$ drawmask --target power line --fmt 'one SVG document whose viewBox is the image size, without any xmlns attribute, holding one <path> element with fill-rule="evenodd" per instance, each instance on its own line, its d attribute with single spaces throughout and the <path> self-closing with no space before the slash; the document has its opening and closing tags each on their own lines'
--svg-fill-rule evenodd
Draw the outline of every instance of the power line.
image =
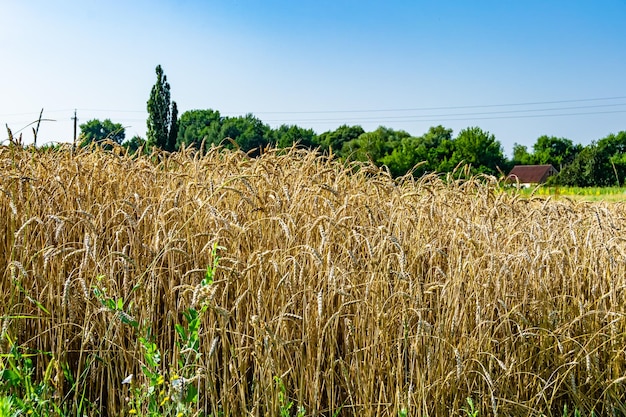
<svg viewBox="0 0 626 417">
<path fill-rule="evenodd" d="M 34 112 L 23 112 L 21 113 L 10 113 L 0 114 L 0 117 L 4 117 L 23 116 L 35 115 L 38 113 Z M 60 110 L 46 110 L 45 112 L 46 114 L 51 113 L 71 112 L 73 109 L 62 109 Z"/>
<path fill-rule="evenodd" d="M 616 103 L 592 104 L 576 106 L 555 106 L 544 108 L 512 109 L 506 109 L 490 111 L 465 112 L 459 113 L 453 112 L 433 114 L 375 115 L 358 117 L 336 118 L 278 118 L 263 121 L 267 123 L 306 123 L 311 124 L 338 123 L 351 123 L 368 122 L 373 123 L 396 122 L 435 122 L 510 119 L 558 117 L 597 115 L 607 114 L 624 113 L 626 110 L 612 110 L 593 112 L 575 112 L 540 114 L 522 114 L 526 113 L 533 113 L 600 108 L 604 108 L 626 106 L 626 102 Z M 300 115 L 366 113 L 416 112 L 431 110 L 493 109 L 510 107 L 533 106 L 556 104 L 579 103 L 587 103 L 605 101 L 625 100 L 626 96 L 616 96 L 612 97 L 526 102 L 502 104 L 494 104 L 432 107 L 365 110 L 336 110 L 314 111 L 278 111 L 252 112 L 256 115 Z M 84 109 L 77 109 L 82 112 L 133 113 L 147 113 L 143 110 Z M 123 117 L 115 119 L 127 123 L 144 122 L 144 119 Z M 62 110 L 49 110 L 45 113 L 57 113 L 76 110 L 72 109 Z M 35 113 L 15 113 L 12 115 L 35 115 Z M 222 112 L 223 115 L 238 114 L 234 112 Z M 29 123 L 26 121 L 22 122 L 12 121 L 16 124 Z M 0 113 L 0 117 L 6 116 Z"/>
<path fill-rule="evenodd" d="M 253 114 L 314 114 L 337 113 L 356 113 L 379 112 L 394 112 L 415 111 L 438 110 L 454 110 L 459 109 L 482 108 L 507 107 L 526 106 L 536 105 L 557 104 L 612 100 L 619 100 L 626 99 L 626 96 L 618 96 L 614 97 L 597 98 L 575 99 L 569 100 L 547 101 L 531 102 L 491 104 L 479 105 L 452 106 L 432 107 L 407 108 L 385 109 L 353 110 L 333 110 L 311 111 L 275 111 L 253 112 Z"/>
<path fill-rule="evenodd" d="M 407 119 L 437 118 L 444 117 L 442 118 L 462 116 L 479 116 L 504 114 L 521 113 L 570 110 L 578 109 L 597 108 L 607 107 L 626 106 L 626 103 L 620 103 L 616 104 L 595 105 L 587 106 L 581 106 L 559 107 L 539 109 L 507 110 L 503 111 L 481 112 L 459 113 L 436 114 L 418 115 L 387 116 L 381 117 L 374 116 L 364 117 L 356 117 L 350 118 L 350 120 L 357 121 L 373 121 L 383 119 L 387 121 L 391 121 L 396 120 L 401 121 Z M 324 118 L 322 119 L 299 119 L 303 121 L 308 121 L 331 122 L 345 120 L 344 118 Z M 525 117 L 537 117 L 542 115 L 528 115 Z M 281 120 L 266 120 L 269 122 L 277 122 Z M 594 112 L 588 114 L 600 114 L 604 112 Z M 615 111 L 609 111 L 605 113 L 612 113 Z M 616 112 L 622 112 L 621 110 Z M 581 113 L 573 113 L 577 114 Z"/>
<path fill-rule="evenodd" d="M 102 109 L 80 109 L 83 111 L 100 112 L 121 113 L 148 113 L 147 110 L 122 110 Z"/>
<path fill-rule="evenodd" d="M 147 114 L 147 110 L 124 110 L 102 109 L 88 109 L 79 108 L 75 109 L 70 109 L 48 110 L 45 111 L 46 114 L 55 113 L 70 113 L 76 110 L 83 112 L 109 113 L 143 113 Z M 0 114 L 0 117 L 30 116 L 38 117 L 36 112 L 24 112 L 22 113 L 8 113 Z"/>
<path fill-rule="evenodd" d="M 435 123 L 451 121 L 465 121 L 486 120 L 509 119 L 538 118 L 595 115 L 609 114 L 626 113 L 626 110 L 616 110 L 614 111 L 590 112 L 562 113 L 554 114 L 520 115 L 495 116 L 487 117 L 464 117 L 456 118 L 454 114 L 443 118 L 429 119 L 425 119 L 407 116 L 404 118 L 369 118 L 365 121 L 372 123 L 397 122 L 430 122 Z M 330 123 L 339 121 L 346 124 L 353 123 L 358 123 L 365 120 L 359 119 L 310 119 L 288 120 L 278 119 L 280 120 L 266 120 L 265 122 L 299 123 L 320 124 Z"/>
<path fill-rule="evenodd" d="M 321 114 L 344 113 L 364 113 L 387 112 L 425 111 L 436 110 L 453 110 L 479 108 L 486 108 L 509 107 L 530 106 L 587 102 L 617 100 L 625 100 L 626 96 L 614 96 L 612 97 L 588 98 L 563 100 L 543 101 L 490 104 L 452 106 L 401 108 L 368 109 L 326 110 L 288 111 L 272 111 L 222 112 L 230 114 L 242 114 L 246 113 L 261 114 Z M 82 112 L 134 113 L 147 113 L 147 110 L 138 110 L 124 109 L 120 110 L 110 109 L 77 108 Z M 27 115 L 36 115 L 35 111 L 25 113 L 14 113 L 0 114 L 0 117 Z M 59 109 L 57 110 L 46 110 L 46 113 L 71 112 L 75 109 Z M 618 105 L 622 104 L 606 104 L 603 106 Z"/>
<path fill-rule="evenodd" d="M 622 113 L 626 113 L 626 110 L 616 110 L 614 111 L 592 112 L 564 113 L 562 114 L 550 114 L 528 115 L 497 116 L 491 117 L 463 118 L 454 118 L 444 119 L 441 121 L 455 121 L 478 120 L 505 119 L 535 118 L 552 117 L 571 116 L 594 115 L 611 114 Z M 438 121 L 437 119 L 429 120 L 424 120 L 421 119 L 412 121 L 417 121 L 434 122 Z"/>
</svg>

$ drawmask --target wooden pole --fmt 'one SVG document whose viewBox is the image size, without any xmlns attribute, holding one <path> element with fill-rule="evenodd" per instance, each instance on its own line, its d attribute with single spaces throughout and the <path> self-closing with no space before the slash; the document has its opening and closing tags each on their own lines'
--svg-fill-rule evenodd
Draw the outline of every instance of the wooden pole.
<svg viewBox="0 0 626 417">
<path fill-rule="evenodd" d="M 72 150 L 75 151 L 76 146 L 77 132 L 77 121 L 76 108 L 74 112 L 74 117 L 72 118 L 74 122 L 74 127 L 73 142 L 73 146 Z"/>
</svg>

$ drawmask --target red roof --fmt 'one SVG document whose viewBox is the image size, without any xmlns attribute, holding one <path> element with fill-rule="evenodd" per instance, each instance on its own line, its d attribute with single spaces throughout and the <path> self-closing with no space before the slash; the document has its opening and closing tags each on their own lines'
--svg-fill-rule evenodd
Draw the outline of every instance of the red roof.
<svg viewBox="0 0 626 417">
<path fill-rule="evenodd" d="M 516 165 L 512 169 L 507 178 L 514 181 L 518 181 L 521 183 L 542 183 L 546 181 L 549 176 L 557 174 L 559 172 L 551 165 Z"/>
</svg>

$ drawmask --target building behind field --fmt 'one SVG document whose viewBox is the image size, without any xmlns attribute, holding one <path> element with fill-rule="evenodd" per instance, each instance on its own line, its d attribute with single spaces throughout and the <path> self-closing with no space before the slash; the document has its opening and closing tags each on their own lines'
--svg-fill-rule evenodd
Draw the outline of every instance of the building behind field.
<svg viewBox="0 0 626 417">
<path fill-rule="evenodd" d="M 550 176 L 558 174 L 558 172 L 552 165 L 548 164 L 549 165 L 515 165 L 507 177 L 507 179 L 512 182 L 519 182 L 522 187 L 530 187 L 530 186 L 544 183 Z"/>
</svg>

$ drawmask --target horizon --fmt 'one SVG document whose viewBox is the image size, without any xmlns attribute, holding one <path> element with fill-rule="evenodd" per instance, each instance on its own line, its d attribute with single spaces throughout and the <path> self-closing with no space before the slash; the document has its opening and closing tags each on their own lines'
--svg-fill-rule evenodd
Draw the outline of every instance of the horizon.
<svg viewBox="0 0 626 417">
<path fill-rule="evenodd" d="M 0 1 L 4 19 L 0 34 L 8 62 L 0 68 L 0 121 L 31 144 L 33 132 L 27 124 L 36 120 L 43 107 L 43 118 L 57 120 L 40 124 L 38 142 L 72 141 L 74 108 L 78 113 L 78 125 L 93 119 L 109 119 L 126 127 L 126 138 L 146 135 L 146 103 L 155 80 L 154 67 L 161 65 L 171 85 L 172 100 L 178 103 L 179 114 L 195 109 L 213 109 L 228 117 L 251 113 L 273 128 L 286 124 L 312 129 L 319 134 L 345 124 L 362 126 L 367 132 L 382 126 L 420 136 L 437 124 L 453 130 L 455 136 L 463 129 L 474 125 L 493 134 L 510 157 L 515 142 L 530 148 L 541 135 L 563 137 L 584 145 L 626 129 L 626 81 L 622 73 L 626 63 L 626 1 L 505 3 L 488 0 L 479 4 L 461 1 L 435 4 L 428 2 L 321 1 L 311 5 L 272 0 L 261 4 L 248 0 L 233 2 L 167 1 L 99 4 L 64 1 L 52 4 L 40 0 L 21 3 Z"/>
</svg>

